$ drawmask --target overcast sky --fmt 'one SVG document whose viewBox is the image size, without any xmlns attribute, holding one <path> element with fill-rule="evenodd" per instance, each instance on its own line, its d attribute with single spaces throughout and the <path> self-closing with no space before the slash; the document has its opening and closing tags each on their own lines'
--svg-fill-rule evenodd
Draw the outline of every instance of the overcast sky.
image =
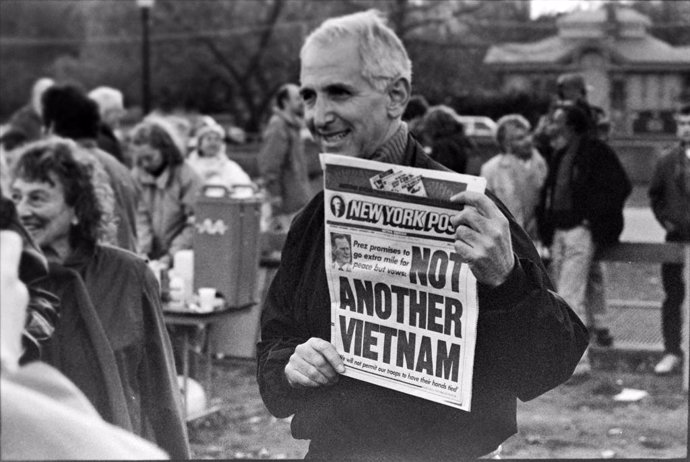
<svg viewBox="0 0 690 462">
<path fill-rule="evenodd" d="M 570 11 L 580 8 L 581 9 L 595 9 L 604 2 L 601 0 L 531 0 L 531 15 L 533 19 L 545 14 Z"/>
</svg>

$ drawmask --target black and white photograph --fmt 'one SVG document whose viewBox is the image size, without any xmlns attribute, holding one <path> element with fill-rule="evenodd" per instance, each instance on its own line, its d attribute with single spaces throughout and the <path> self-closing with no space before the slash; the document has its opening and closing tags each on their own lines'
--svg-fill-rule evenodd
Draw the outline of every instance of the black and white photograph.
<svg viewBox="0 0 690 462">
<path fill-rule="evenodd" d="M 618 459 L 687 460 L 690 353 L 690 0 L 0 0 L 0 311 L 1 315 L 0 460 L 339 460 L 407 462 L 488 459 Z"/>
</svg>

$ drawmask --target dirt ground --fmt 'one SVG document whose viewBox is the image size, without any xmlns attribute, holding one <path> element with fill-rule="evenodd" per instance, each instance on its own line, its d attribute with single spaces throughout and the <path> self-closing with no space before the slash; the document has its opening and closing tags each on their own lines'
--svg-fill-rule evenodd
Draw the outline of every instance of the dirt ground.
<svg viewBox="0 0 690 462">
<path fill-rule="evenodd" d="M 519 432 L 503 444 L 502 458 L 654 458 L 687 458 L 688 394 L 681 391 L 681 376 L 657 377 L 650 374 L 635 374 L 596 370 L 587 380 L 572 379 L 565 384 L 528 403 L 519 403 L 518 414 Z M 300 459 L 306 453 L 307 443 L 290 438 L 289 419 L 276 419 L 269 414 L 261 402 L 255 378 L 255 366 L 253 360 L 235 359 L 224 359 L 215 361 L 213 379 L 216 396 L 224 408 L 216 414 L 190 423 L 189 427 L 194 459 Z M 636 402 L 617 402 L 612 398 L 624 388 L 645 390 L 649 395 Z"/>
<path fill-rule="evenodd" d="M 657 377 L 645 369 L 640 372 L 618 372 L 599 368 L 585 381 L 574 379 L 532 401 L 518 404 L 518 420 L 519 432 L 504 443 L 501 457 L 538 459 L 567 458 L 687 458 L 688 414 L 688 393 L 682 391 L 682 376 Z M 308 442 L 291 439 L 289 419 L 276 419 L 267 412 L 260 398 L 256 382 L 254 361 L 245 359 L 216 359 L 212 380 L 214 401 L 222 406 L 222 410 L 209 417 L 189 423 L 193 454 L 196 459 L 299 459 L 306 453 Z M 608 297 L 659 301 L 662 296 L 659 277 L 659 265 L 612 264 L 605 268 Z M 643 390 L 649 395 L 636 402 L 618 402 L 612 398 L 624 388 Z"/>
</svg>

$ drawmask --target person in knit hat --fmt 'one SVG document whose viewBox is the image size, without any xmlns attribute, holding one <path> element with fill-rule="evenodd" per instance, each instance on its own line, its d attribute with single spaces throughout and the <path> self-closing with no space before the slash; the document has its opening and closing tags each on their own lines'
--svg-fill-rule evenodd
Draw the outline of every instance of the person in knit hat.
<svg viewBox="0 0 690 462">
<path fill-rule="evenodd" d="M 202 178 L 205 184 L 221 185 L 232 190 L 236 188 L 238 192 L 243 187 L 253 188 L 253 184 L 249 176 L 240 165 L 229 159 L 226 153 L 225 136 L 225 129 L 208 116 L 207 121 L 196 133 L 196 149 L 192 152 L 187 160 L 190 165 Z"/>
<path fill-rule="evenodd" d="M 104 86 L 100 86 L 88 93 L 88 96 L 98 104 L 102 121 L 112 128 L 118 129 L 122 118 L 126 112 L 124 106 L 124 98 L 122 92 L 114 88 Z"/>
</svg>

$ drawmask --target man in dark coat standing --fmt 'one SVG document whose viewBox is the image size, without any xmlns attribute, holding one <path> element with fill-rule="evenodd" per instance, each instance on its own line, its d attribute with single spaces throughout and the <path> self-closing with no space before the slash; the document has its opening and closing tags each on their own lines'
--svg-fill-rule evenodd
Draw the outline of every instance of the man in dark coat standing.
<svg viewBox="0 0 690 462">
<path fill-rule="evenodd" d="M 308 160 L 306 156 L 304 143 L 301 137 L 303 106 L 298 91 L 298 85 L 287 83 L 276 92 L 274 110 L 264 133 L 264 143 L 258 155 L 259 168 L 271 203 L 271 229 L 285 231 L 296 214 L 312 197 L 309 181 Z"/>
<path fill-rule="evenodd" d="M 293 221 L 282 254 L 282 261 L 265 300 L 258 356 L 258 380 L 262 397 L 270 412 L 279 417 L 294 415 L 291 425 L 293 437 L 312 440 L 307 458 L 326 460 L 454 460 L 481 456 L 496 450 L 503 441 L 516 432 L 516 399 L 530 400 L 568 379 L 587 345 L 587 331 L 562 298 L 555 294 L 531 240 L 494 196 L 464 191 L 450 199 L 458 204 L 458 212 L 451 220 L 455 230 L 455 252 L 477 278 L 479 315 L 474 363 L 472 412 L 467 412 L 344 376 L 344 364 L 330 340 L 330 302 L 325 267 L 324 194 L 318 194 Z M 374 10 L 327 20 L 307 38 L 301 52 L 301 90 L 307 124 L 323 151 L 406 166 L 446 170 L 427 156 L 401 119 L 411 92 L 411 64 L 401 41 Z"/>
<path fill-rule="evenodd" d="M 631 184 L 616 154 L 609 145 L 593 136 L 591 131 L 590 118 L 580 106 L 570 102 L 559 104 L 553 115 L 552 144 L 555 149 L 544 188 L 540 228 L 541 237 L 551 250 L 551 275 L 558 291 L 593 332 L 599 341 L 610 339 L 604 317 L 605 303 L 599 263 L 594 258 L 598 248 L 616 243 L 623 229 L 623 210 L 624 204 L 631 191 Z M 575 373 L 585 375 L 590 369 L 588 357 L 584 356 Z"/>
</svg>

